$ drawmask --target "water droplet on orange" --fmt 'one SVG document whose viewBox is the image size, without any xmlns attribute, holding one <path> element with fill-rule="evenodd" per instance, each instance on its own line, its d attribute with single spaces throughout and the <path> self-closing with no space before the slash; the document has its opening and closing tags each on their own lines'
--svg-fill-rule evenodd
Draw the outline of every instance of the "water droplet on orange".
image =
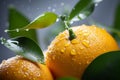
<svg viewBox="0 0 120 80">
<path fill-rule="evenodd" d="M 88 61 L 85 63 L 89 64 L 91 62 Z"/>
<path fill-rule="evenodd" d="M 69 46 L 69 43 L 67 43 L 64 45 L 65 47 Z"/>
<path fill-rule="evenodd" d="M 89 43 L 91 43 L 87 40 L 83 40 L 82 43 L 85 47 L 89 47 L 90 46 Z"/>
<path fill-rule="evenodd" d="M 55 60 L 55 56 L 52 56 L 52 59 Z"/>
<path fill-rule="evenodd" d="M 61 49 L 61 53 L 64 53 L 65 51 L 65 49 Z"/>
<path fill-rule="evenodd" d="M 91 35 L 89 34 L 91 33 L 86 32 L 82 35 L 87 36 Z"/>
<path fill-rule="evenodd" d="M 74 58 L 71 59 L 74 61 L 76 61 L 76 59 Z"/>
<path fill-rule="evenodd" d="M 81 45 L 80 48 L 81 50 L 84 49 Z"/>
<path fill-rule="evenodd" d="M 73 49 L 72 49 L 70 54 L 73 56 L 76 55 L 76 51 Z"/>
<path fill-rule="evenodd" d="M 3 59 L 2 64 L 5 64 L 6 62 L 6 60 L 4 60 Z"/>
<path fill-rule="evenodd" d="M 71 42 L 72 44 L 76 44 L 80 42 L 79 41 L 75 39 L 74 38 Z"/>
</svg>

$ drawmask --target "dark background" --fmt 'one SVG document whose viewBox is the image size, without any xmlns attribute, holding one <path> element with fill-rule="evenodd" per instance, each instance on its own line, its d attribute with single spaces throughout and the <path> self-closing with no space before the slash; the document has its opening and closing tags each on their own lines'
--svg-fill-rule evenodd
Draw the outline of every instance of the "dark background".
<svg viewBox="0 0 120 80">
<path fill-rule="evenodd" d="M 17 9 L 22 13 L 27 16 L 30 20 L 32 20 L 44 12 L 48 11 L 52 11 L 58 14 L 62 14 L 62 11 L 63 13 L 65 9 L 66 9 L 70 11 L 75 4 L 78 0 L 0 0 L 0 37 L 3 37 L 8 38 L 7 34 L 3 31 L 6 29 L 7 29 L 8 25 L 8 6 L 10 5 L 14 5 L 16 8 Z M 120 4 L 120 0 L 103 0 L 95 9 L 92 15 L 87 18 L 89 19 L 91 18 L 98 22 L 103 24 L 107 26 L 112 25 L 114 21 L 114 16 L 116 7 L 119 2 Z M 47 33 L 45 32 L 49 30 L 54 27 L 49 27 L 51 28 L 47 28 L 40 30 L 36 31 L 38 32 L 38 37 L 40 41 L 40 46 L 41 46 L 43 50 L 47 49 L 48 44 L 46 44 L 45 40 L 44 42 L 44 37 L 49 34 L 45 34 Z M 14 53 L 2 45 L 0 43 L 0 62 L 4 59 L 6 59 L 15 55 Z M 80 25 L 84 23 L 86 24 L 87 23 L 86 19 L 84 20 L 80 21 L 82 22 L 77 22 L 74 24 L 72 25 Z"/>
</svg>

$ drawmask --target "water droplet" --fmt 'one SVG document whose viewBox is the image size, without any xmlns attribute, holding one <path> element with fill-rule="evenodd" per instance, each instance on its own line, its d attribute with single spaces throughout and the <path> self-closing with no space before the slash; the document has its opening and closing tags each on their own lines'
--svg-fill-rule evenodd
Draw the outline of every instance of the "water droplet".
<svg viewBox="0 0 120 80">
<path fill-rule="evenodd" d="M 57 18 L 56 21 L 57 23 L 59 20 L 59 18 Z"/>
<path fill-rule="evenodd" d="M 1 42 L 1 44 L 4 44 L 4 42 Z"/>
<path fill-rule="evenodd" d="M 61 2 L 61 6 L 64 6 L 64 2 Z"/>
<path fill-rule="evenodd" d="M 16 29 L 16 32 L 19 32 L 19 29 Z"/>
<path fill-rule="evenodd" d="M 1 37 L 0 40 L 1 40 L 1 44 L 4 44 L 6 40 L 5 38 Z"/>
<path fill-rule="evenodd" d="M 86 32 L 82 35 L 87 36 L 91 35 L 90 34 L 89 32 Z"/>
<path fill-rule="evenodd" d="M 7 33 L 8 31 L 10 31 L 6 29 L 6 30 L 3 31 Z"/>
<path fill-rule="evenodd" d="M 80 18 L 77 17 L 73 18 L 70 22 L 70 24 L 72 24 L 77 21 L 79 21 L 79 19 Z"/>
<path fill-rule="evenodd" d="M 88 61 L 85 63 L 89 64 L 91 62 Z"/>
<path fill-rule="evenodd" d="M 72 49 L 70 54 L 73 56 L 76 55 L 76 51 L 73 49 Z"/>
<path fill-rule="evenodd" d="M 75 39 L 74 38 L 71 42 L 72 44 L 76 44 L 80 42 L 79 41 Z"/>
<path fill-rule="evenodd" d="M 61 49 L 61 53 L 64 53 L 65 51 L 65 49 Z"/>
<path fill-rule="evenodd" d="M 70 23 L 71 24 L 73 24 L 75 22 L 71 20 Z"/>
<path fill-rule="evenodd" d="M 55 60 L 55 56 L 52 56 L 52 59 Z"/>
<path fill-rule="evenodd" d="M 40 74 L 40 73 L 36 73 L 36 74 L 39 78 Z"/>
<path fill-rule="evenodd" d="M 29 31 L 29 29 L 25 29 L 25 31 Z"/>
<path fill-rule="evenodd" d="M 72 58 L 73 61 L 76 61 L 76 58 Z"/>
<path fill-rule="evenodd" d="M 6 60 L 4 60 L 3 59 L 2 64 L 5 64 L 6 62 Z"/>
<path fill-rule="evenodd" d="M 98 3 L 96 3 L 95 6 L 98 6 Z"/>
<path fill-rule="evenodd" d="M 94 3 L 99 3 L 103 1 L 104 0 L 94 0 Z"/>
<path fill-rule="evenodd" d="M 67 43 L 64 45 L 65 47 L 69 46 L 69 43 Z"/>
<path fill-rule="evenodd" d="M 81 50 L 84 49 L 81 45 L 80 48 Z"/>
<path fill-rule="evenodd" d="M 78 33 L 78 35 L 82 35 L 80 34 L 84 33 L 80 30 Z"/>
<path fill-rule="evenodd" d="M 83 40 L 82 43 L 85 47 L 89 47 L 90 46 L 89 43 L 91 43 L 87 40 Z"/>
<path fill-rule="evenodd" d="M 79 19 L 85 19 L 87 16 L 86 15 L 81 13 L 81 14 L 78 15 Z"/>
</svg>

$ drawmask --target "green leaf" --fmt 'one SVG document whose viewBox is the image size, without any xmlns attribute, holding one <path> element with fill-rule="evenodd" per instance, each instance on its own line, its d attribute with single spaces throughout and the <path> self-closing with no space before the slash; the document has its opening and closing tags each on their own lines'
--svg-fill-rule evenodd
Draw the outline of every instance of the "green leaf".
<svg viewBox="0 0 120 80">
<path fill-rule="evenodd" d="M 14 38 L 6 40 L 7 39 L 2 38 L 0 39 L 2 44 L 3 44 L 8 48 L 13 51 L 18 55 L 20 55 L 30 60 L 37 62 L 43 63 L 44 62 L 44 58 L 43 53 L 40 47 L 31 39 L 24 37 L 17 37 L 19 38 Z"/>
<path fill-rule="evenodd" d="M 74 7 L 71 12 L 70 11 L 69 20 L 73 19 L 75 16 L 79 16 L 81 19 L 83 18 L 83 19 L 88 16 L 93 12 L 94 8 L 93 0 L 79 0 L 79 2 Z M 80 16 L 83 15 L 83 17 Z M 84 17 L 84 16 L 86 16 Z M 84 14 L 85 13 L 85 14 Z"/>
<path fill-rule="evenodd" d="M 112 34 L 114 38 L 118 41 L 120 41 L 120 7 L 120 3 L 119 3 L 116 9 L 114 22 L 113 26 L 113 30 Z M 114 31 L 116 30 L 119 31 L 119 32 Z"/>
<path fill-rule="evenodd" d="M 45 13 L 41 15 L 38 17 L 25 27 L 27 29 L 38 29 L 47 27 L 51 25 L 56 22 L 57 18 L 57 15 L 55 13 L 51 12 L 45 12 Z"/>
<path fill-rule="evenodd" d="M 113 52 L 109 52 L 101 55 L 94 60 L 92 62 L 87 68 L 84 73 L 82 79 L 83 80 L 120 80 L 120 51 L 111 51 Z"/>
<path fill-rule="evenodd" d="M 21 31 L 18 29 L 22 28 L 30 23 L 30 21 L 22 14 L 12 6 L 10 6 L 9 9 L 9 15 L 8 13 L 9 17 L 9 25 L 8 30 L 9 37 L 14 38 L 15 37 L 22 36 L 27 37 L 37 42 L 36 31 L 34 30 L 24 31 L 26 30 L 23 31 L 22 29 Z M 15 30 L 13 31 L 9 31 L 10 30 Z"/>
<path fill-rule="evenodd" d="M 114 27 L 115 29 L 120 30 L 120 2 L 117 6 L 115 14 Z"/>
<path fill-rule="evenodd" d="M 71 77 L 63 77 L 59 79 L 56 80 L 78 80 L 78 79 Z"/>
</svg>

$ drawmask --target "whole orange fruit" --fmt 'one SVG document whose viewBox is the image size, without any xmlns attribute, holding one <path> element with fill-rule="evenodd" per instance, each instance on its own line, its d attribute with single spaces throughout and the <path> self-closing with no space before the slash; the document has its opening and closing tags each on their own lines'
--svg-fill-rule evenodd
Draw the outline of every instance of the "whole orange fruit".
<svg viewBox="0 0 120 80">
<path fill-rule="evenodd" d="M 98 27 L 94 25 L 90 26 L 84 25 L 75 27 L 72 28 L 76 36 L 76 38 L 70 41 L 69 39 L 69 35 L 68 31 L 65 31 L 59 34 L 52 42 L 48 48 L 48 50 L 46 52 L 46 63 L 49 68 L 57 78 L 66 76 L 70 76 L 78 78 L 81 78 L 82 75 L 87 66 L 98 56 L 106 52 L 111 51 L 118 50 L 119 48 L 116 42 L 110 34 L 104 29 Z"/>
<path fill-rule="evenodd" d="M 0 80 L 53 80 L 53 78 L 49 70 L 45 65 L 34 62 L 32 62 L 24 58 L 19 56 L 14 56 L 16 57 L 9 58 L 8 60 L 4 61 L 0 64 Z"/>
</svg>

